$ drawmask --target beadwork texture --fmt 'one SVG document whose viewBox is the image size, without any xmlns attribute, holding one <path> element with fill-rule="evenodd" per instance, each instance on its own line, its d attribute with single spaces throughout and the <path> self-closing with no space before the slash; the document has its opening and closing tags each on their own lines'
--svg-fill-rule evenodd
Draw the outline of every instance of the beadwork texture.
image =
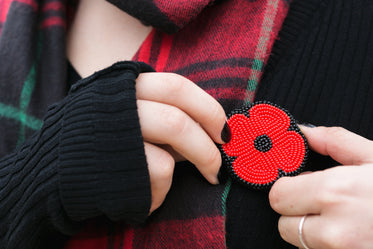
<svg viewBox="0 0 373 249">
<path fill-rule="evenodd" d="M 231 129 L 232 134 L 232 138 L 230 142 L 225 144 L 220 147 L 222 154 L 224 166 L 235 180 L 248 186 L 258 189 L 264 189 L 268 188 L 279 178 L 283 176 L 291 176 L 299 174 L 303 169 L 306 162 L 308 151 L 307 141 L 301 132 L 294 119 L 287 111 L 280 107 L 268 102 L 256 102 L 249 106 L 233 111 L 228 117 L 227 123 Z"/>
</svg>

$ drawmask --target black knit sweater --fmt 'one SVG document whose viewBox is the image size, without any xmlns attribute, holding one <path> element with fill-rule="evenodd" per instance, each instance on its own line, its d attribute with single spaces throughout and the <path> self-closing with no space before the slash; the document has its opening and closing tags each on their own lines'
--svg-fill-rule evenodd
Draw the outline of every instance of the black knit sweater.
<svg viewBox="0 0 373 249">
<path fill-rule="evenodd" d="M 29 139 L 16 152 L 0 160 L 0 248 L 40 248 L 39 242 L 42 234 L 44 239 L 49 232 L 56 231 L 70 235 L 78 229 L 77 222 L 99 216 L 105 216 L 113 221 L 140 222 L 147 217 L 150 206 L 150 185 L 136 105 L 135 80 L 140 72 L 151 71 L 150 67 L 141 63 L 121 62 L 73 85 L 67 97 L 57 104 L 50 107 L 45 117 L 42 129 Z"/>
<path fill-rule="evenodd" d="M 284 22 L 283 27 L 274 46 L 261 82 L 254 100 L 267 100 L 282 106 L 290 111 L 299 123 L 310 123 L 315 125 L 334 126 L 341 126 L 368 138 L 373 141 L 373 0 L 299 0 L 292 3 L 287 17 Z M 263 248 L 296 248 L 282 241 L 277 230 L 278 215 L 270 208 L 268 200 L 268 193 L 251 191 L 234 183 L 230 192 L 227 203 L 227 244 L 232 248 L 248 248 L 252 249 Z M 329 157 L 321 156 L 315 153 L 311 153 L 307 170 L 321 170 L 338 164 Z"/>
<path fill-rule="evenodd" d="M 150 202 L 149 182 L 143 150 L 142 139 L 139 130 L 135 103 L 134 80 L 140 71 L 150 69 L 141 64 L 124 63 L 78 83 L 62 102 L 50 108 L 44 120 L 43 128 L 14 153 L 0 160 L 0 245 L 6 248 L 39 248 L 35 244 L 42 233 L 45 238 L 49 228 L 69 234 L 75 230 L 75 221 L 105 214 L 113 220 L 140 220 L 146 217 Z M 373 0 L 301 0 L 293 2 L 279 38 L 275 45 L 256 95 L 256 100 L 268 100 L 287 108 L 299 122 L 305 122 L 317 125 L 338 125 L 343 126 L 373 140 L 373 34 Z M 267 193 L 248 190 L 234 183 L 227 199 L 227 245 L 231 248 L 282 248 L 295 248 L 281 240 L 277 230 L 277 215 L 269 207 Z M 311 170 L 322 169 L 336 164 L 331 159 L 313 154 L 311 158 Z M 131 178 L 126 174 L 131 170 Z"/>
</svg>

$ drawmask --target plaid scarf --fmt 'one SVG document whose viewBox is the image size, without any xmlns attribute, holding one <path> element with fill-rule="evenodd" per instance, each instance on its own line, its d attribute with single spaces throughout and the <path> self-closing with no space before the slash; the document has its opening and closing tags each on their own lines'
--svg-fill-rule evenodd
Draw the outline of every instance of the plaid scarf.
<svg viewBox="0 0 373 249">
<path fill-rule="evenodd" d="M 223 1 L 203 0 L 176 1 L 162 0 L 108 0 L 113 4 L 149 25 L 156 27 L 145 40 L 133 59 L 148 63 L 158 71 L 171 72 L 183 75 L 193 81 L 219 101 L 227 112 L 236 107 L 252 101 L 273 44 L 287 12 L 289 3 L 285 0 L 227 0 Z M 6 155 L 42 125 L 41 119 L 48 105 L 59 100 L 66 94 L 65 36 L 67 13 L 65 0 L 0 0 L 0 73 L 0 155 Z M 230 187 L 230 181 L 226 185 L 210 186 L 190 163 L 181 163 L 176 166 L 172 187 L 162 207 L 153 214 L 144 225 L 135 227 L 127 224 L 113 224 L 109 222 L 91 222 L 85 229 L 70 240 L 64 248 L 225 248 L 225 203 Z"/>
<path fill-rule="evenodd" d="M 57 1 L 49 0 L 38 1 L 34 0 L 0 0 L 0 109 L 0 156 L 6 155 L 42 126 L 42 118 L 46 111 L 48 106 L 62 98 L 66 93 L 66 70 L 65 47 L 66 13 L 65 1 L 61 0 Z"/>
</svg>

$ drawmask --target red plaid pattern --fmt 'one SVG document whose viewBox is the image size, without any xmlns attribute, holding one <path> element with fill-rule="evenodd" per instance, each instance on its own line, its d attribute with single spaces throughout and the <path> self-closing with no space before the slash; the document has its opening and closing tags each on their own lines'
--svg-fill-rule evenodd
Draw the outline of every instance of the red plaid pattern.
<svg viewBox="0 0 373 249">
<path fill-rule="evenodd" d="M 249 96 L 254 97 L 255 88 L 248 89 L 249 81 L 254 81 L 258 83 L 272 46 L 288 9 L 288 2 L 281 0 L 233 0 L 216 2 L 204 0 L 182 1 L 160 1 L 152 1 L 153 5 L 169 19 L 171 23 L 179 27 L 179 31 L 173 34 L 168 34 L 159 30 L 153 30 L 139 49 L 133 60 L 147 62 L 158 71 L 172 72 L 180 74 L 190 79 L 218 100 L 228 112 L 234 108 L 243 105 Z M 164 204 L 144 226 L 135 228 L 126 226 L 119 227 L 113 225 L 106 229 L 96 225 L 99 234 L 87 238 L 84 231 L 71 240 L 65 249 L 88 248 L 106 248 L 110 249 L 137 248 L 225 248 L 225 232 L 224 227 L 225 219 L 223 209 L 224 203 L 223 199 L 224 186 L 216 187 L 196 182 L 191 182 L 197 174 L 186 172 L 181 178 L 174 177 L 174 184 Z M 86 229 L 93 229 L 95 225 L 91 225 Z M 98 243 L 90 243 L 97 239 Z M 202 188 L 205 194 L 200 194 Z"/>
<path fill-rule="evenodd" d="M 252 100 L 255 90 L 275 39 L 288 9 L 288 0 L 224 0 L 216 1 L 208 0 L 176 1 L 156 0 L 122 1 L 107 0 L 118 3 L 118 7 L 130 6 L 129 11 L 139 19 L 158 28 L 150 34 L 134 57 L 134 60 L 143 61 L 149 64 L 159 71 L 178 73 L 187 77 L 213 96 L 222 104 L 227 113 L 234 108 Z M 0 131 L 0 151 L 5 154 L 10 152 L 16 145 L 40 127 L 40 120 L 48 106 L 62 98 L 66 93 L 65 47 L 66 17 L 66 0 L 0 0 L 0 51 L 8 51 L 13 54 L 11 58 L 5 54 L 0 54 L 0 60 L 7 60 L 6 66 L 0 67 L 0 79 L 6 81 L 0 83 L 8 91 L 0 91 Z M 71 239 L 65 248 L 178 248 L 225 248 L 225 223 L 224 208 L 227 190 L 225 186 L 212 186 L 202 180 L 197 170 L 189 164 L 177 167 L 172 188 L 161 209 L 155 212 L 146 224 L 140 227 L 131 227 L 114 224 L 91 224 L 83 231 Z M 135 12 L 143 7 L 153 11 Z M 12 39 L 21 35 L 22 39 Z M 20 48 L 29 48 L 26 52 Z"/>
</svg>

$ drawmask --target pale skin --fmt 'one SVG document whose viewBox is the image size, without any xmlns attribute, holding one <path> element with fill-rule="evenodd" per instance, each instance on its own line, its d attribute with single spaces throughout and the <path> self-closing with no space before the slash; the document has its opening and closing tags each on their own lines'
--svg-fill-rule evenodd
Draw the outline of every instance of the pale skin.
<svg viewBox="0 0 373 249">
<path fill-rule="evenodd" d="M 136 86 L 138 111 L 151 183 L 152 199 L 150 213 L 160 206 L 164 200 L 171 186 L 175 162 L 183 160 L 188 160 L 194 164 L 207 181 L 213 184 L 218 184 L 217 175 L 221 165 L 221 155 L 214 142 L 223 144 L 221 135 L 226 119 L 225 111 L 217 101 L 185 77 L 171 73 L 143 73 L 137 79 Z M 103 0 L 81 0 L 76 16 L 68 35 L 67 44 L 67 54 L 71 63 L 81 76 L 85 77 L 118 61 L 131 59 L 151 30 L 132 17 Z"/>
<path fill-rule="evenodd" d="M 311 148 L 319 153 L 331 156 L 343 166 L 318 172 L 292 177 L 282 178 L 274 184 L 269 195 L 270 202 L 273 209 L 283 215 L 279 221 L 279 230 L 282 237 L 294 246 L 300 246 L 298 235 L 298 225 L 302 215 L 309 214 L 304 225 L 304 240 L 311 249 L 354 248 L 371 248 L 373 244 L 373 182 L 370 178 L 373 174 L 373 142 L 340 128 L 302 128 Z M 175 162 L 182 160 L 188 160 L 194 163 L 203 176 L 212 184 L 218 184 L 217 174 L 221 165 L 220 154 L 214 143 L 222 143 L 221 131 L 225 123 L 225 113 L 219 103 L 192 82 L 182 76 L 170 73 L 144 73 L 139 76 L 136 83 L 138 110 L 151 182 L 152 200 L 150 213 L 161 205 L 170 189 Z M 132 17 L 103 0 L 80 0 L 79 8 L 74 22 L 68 33 L 67 46 L 68 59 L 83 78 L 118 61 L 131 59 L 151 30 Z"/>
<path fill-rule="evenodd" d="M 301 127 L 312 150 L 324 155 L 329 155 L 343 166 L 328 169 L 323 171 L 308 173 L 295 177 L 285 177 L 278 180 L 272 188 L 269 195 L 270 203 L 273 209 L 282 215 L 279 221 L 278 228 L 283 239 L 296 246 L 301 247 L 298 235 L 298 227 L 301 217 L 308 214 L 303 227 L 304 241 L 309 248 L 316 249 L 365 249 L 372 248 L 373 242 L 373 200 L 372 196 L 373 188 L 373 141 L 364 138 L 339 127 L 321 127 L 313 128 Z"/>
</svg>

